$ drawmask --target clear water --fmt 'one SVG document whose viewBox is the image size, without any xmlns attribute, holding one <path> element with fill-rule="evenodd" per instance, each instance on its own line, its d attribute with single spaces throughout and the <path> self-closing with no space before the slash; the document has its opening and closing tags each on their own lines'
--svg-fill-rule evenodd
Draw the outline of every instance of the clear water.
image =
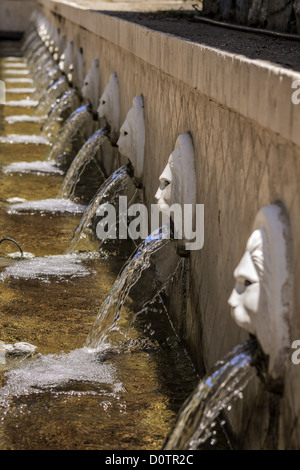
<svg viewBox="0 0 300 470">
<path fill-rule="evenodd" d="M 32 93 L 36 90 L 33 88 L 24 88 L 18 87 L 20 88 L 10 88 L 8 91 L 8 93 L 12 93 L 17 94 L 15 93 L 25 94 L 23 93 L 30 94 Z"/>
<path fill-rule="evenodd" d="M 47 71 L 43 73 L 41 77 L 38 78 L 38 81 L 36 85 L 36 89 L 32 96 L 33 96 L 34 99 L 40 100 L 47 89 L 56 81 L 62 76 L 61 72 L 58 66 L 56 64 Z"/>
<path fill-rule="evenodd" d="M 40 175 L 45 174 L 59 174 L 63 176 L 64 172 L 56 166 L 55 161 L 36 161 L 34 162 L 15 162 L 7 166 L 3 167 L 3 172 L 8 174 L 19 173 L 35 173 Z"/>
<path fill-rule="evenodd" d="M 75 231 L 69 246 L 68 252 L 73 252 L 77 248 L 80 241 L 85 235 L 95 215 L 98 208 L 102 203 L 107 202 L 106 197 L 110 196 L 109 202 L 113 204 L 118 196 L 122 194 L 123 190 L 125 190 L 131 181 L 131 179 L 128 173 L 128 168 L 126 164 L 114 172 L 102 185 L 90 202 L 83 215 L 78 226 Z"/>
<path fill-rule="evenodd" d="M 99 311 L 96 320 L 86 340 L 86 345 L 95 348 L 109 340 L 112 331 L 119 330 L 118 323 L 120 316 L 120 312 L 127 297 L 133 286 L 137 283 L 141 276 L 143 271 L 149 267 L 151 255 L 168 244 L 170 240 L 169 235 L 170 231 L 168 226 L 164 226 L 154 232 L 143 242 L 139 246 L 129 259 L 122 271 L 116 280 L 111 291 Z"/>
<path fill-rule="evenodd" d="M 105 127 L 98 130 L 88 139 L 72 162 L 65 177 L 61 188 L 58 195 L 59 198 L 70 198 L 74 197 L 74 190 L 86 166 L 95 156 L 100 147 L 105 140 L 107 133 Z"/>
<path fill-rule="evenodd" d="M 43 280 L 48 283 L 50 278 L 53 276 L 62 279 L 68 277 L 72 278 L 77 277 L 87 276 L 93 272 L 82 265 L 81 259 L 74 255 L 53 255 L 51 256 L 37 257 L 27 260 L 23 260 L 5 268 L 0 275 L 0 279 L 4 280 L 8 278 L 13 279 L 36 279 Z"/>
<path fill-rule="evenodd" d="M 67 199 L 50 198 L 50 199 L 19 202 L 9 205 L 11 206 L 7 209 L 8 214 L 18 214 L 26 212 L 31 213 L 38 212 L 42 214 L 46 212 L 57 213 L 61 213 L 82 214 L 85 209 L 85 205 L 79 204 Z"/>
<path fill-rule="evenodd" d="M 9 124 L 13 124 L 23 122 L 37 123 L 41 123 L 44 121 L 45 117 L 41 117 L 25 115 L 18 115 L 16 116 L 10 116 L 5 119 L 5 121 Z"/>
<path fill-rule="evenodd" d="M 86 138 L 90 132 L 92 127 L 92 120 L 91 113 L 87 104 L 76 109 L 71 115 L 65 122 L 62 127 L 58 135 L 54 141 L 51 149 L 48 154 L 47 159 L 50 160 L 54 160 L 58 163 L 66 163 L 67 159 L 68 151 L 73 141 L 79 133 L 81 136 L 81 143 L 85 142 Z"/>
<path fill-rule="evenodd" d="M 57 100 L 59 100 L 61 96 L 69 90 L 69 86 L 66 77 L 62 76 L 49 87 L 40 99 L 35 112 L 36 115 L 43 115 L 47 112 L 49 113 L 51 109 L 55 106 Z"/>
<path fill-rule="evenodd" d="M 26 99 L 18 100 L 19 99 L 14 100 L 10 100 L 10 99 L 6 101 L 5 106 L 7 107 L 9 106 L 14 108 L 18 107 L 27 108 L 36 108 L 37 104 L 38 106 L 38 101 L 27 98 Z"/>
<path fill-rule="evenodd" d="M 213 370 L 205 377 L 201 380 L 191 395 L 183 406 L 179 414 L 175 425 L 164 446 L 164 450 L 196 450 L 211 437 L 214 445 L 215 428 L 217 419 L 222 410 L 231 409 L 231 402 L 235 399 L 243 397 L 242 392 L 249 382 L 257 374 L 253 366 L 252 368 L 253 354 L 256 348 L 256 343 L 251 340 L 234 348 L 223 360 L 216 364 Z"/>
<path fill-rule="evenodd" d="M 59 131 L 61 126 L 65 120 L 69 117 L 72 112 L 80 106 L 80 101 L 78 96 L 76 90 L 72 89 L 65 92 L 60 98 L 61 99 L 56 100 L 55 104 L 48 115 L 46 121 L 45 118 L 41 130 L 41 134 L 47 138 L 55 136 Z"/>
</svg>

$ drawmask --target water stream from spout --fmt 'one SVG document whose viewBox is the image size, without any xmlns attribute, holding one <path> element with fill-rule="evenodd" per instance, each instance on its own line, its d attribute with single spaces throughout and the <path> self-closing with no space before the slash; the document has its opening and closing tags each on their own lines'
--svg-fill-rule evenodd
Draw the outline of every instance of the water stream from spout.
<svg viewBox="0 0 300 470">
<path fill-rule="evenodd" d="M 65 177 L 61 188 L 58 195 L 58 198 L 72 198 L 77 182 L 78 182 L 83 171 L 86 166 L 94 157 L 99 148 L 105 140 L 107 135 L 107 131 L 106 128 L 101 128 L 94 133 L 87 141 L 83 146 L 73 161 Z"/>
<path fill-rule="evenodd" d="M 150 259 L 153 254 L 170 242 L 170 226 L 163 226 L 153 232 L 141 243 L 127 262 L 116 280 L 110 293 L 102 305 L 92 328 L 86 340 L 86 346 L 92 348 L 97 348 L 105 343 L 111 332 L 117 327 L 117 323 L 119 318 L 121 309 L 131 288 L 135 285 L 142 275 L 142 272 L 150 266 Z"/>
<path fill-rule="evenodd" d="M 183 405 L 178 415 L 174 428 L 166 440 L 164 446 L 164 450 L 196 450 L 213 435 L 216 421 L 222 410 L 226 409 L 230 410 L 230 404 L 233 399 L 242 397 L 242 392 L 256 374 L 254 367 L 252 366 L 253 356 L 257 346 L 256 342 L 251 339 L 234 348 L 222 361 L 218 362 L 210 373 L 201 380 L 194 391 Z"/>
<path fill-rule="evenodd" d="M 75 89 L 72 89 L 65 92 L 51 110 L 42 126 L 41 131 L 41 135 L 48 137 L 53 135 L 57 126 L 59 122 L 64 121 L 62 116 L 66 115 L 68 118 L 72 112 L 80 106 L 79 98 L 77 93 Z"/>
<path fill-rule="evenodd" d="M 30 62 L 27 61 L 27 65 L 33 74 L 33 79 L 35 82 L 39 82 L 49 71 L 52 67 L 53 68 L 56 64 L 53 58 L 47 49 L 46 50 L 42 48 L 41 53 L 36 61 Z"/>
<path fill-rule="evenodd" d="M 57 137 L 54 142 L 52 147 L 47 157 L 48 160 L 55 160 L 57 163 L 63 160 L 64 153 L 67 147 L 78 132 L 86 128 L 86 127 L 91 120 L 91 115 L 88 105 L 84 105 L 76 109 L 67 120 L 62 127 Z"/>
<path fill-rule="evenodd" d="M 90 224 L 98 208 L 104 201 L 107 196 L 110 195 L 110 203 L 113 203 L 116 198 L 118 197 L 121 192 L 127 185 L 131 179 L 128 173 L 128 168 L 126 164 L 113 173 L 102 185 L 87 207 L 71 241 L 68 249 L 68 253 L 72 253 L 75 249 L 80 239 L 83 235 Z"/>
<path fill-rule="evenodd" d="M 39 103 L 35 111 L 35 114 L 44 114 L 50 110 L 55 104 L 57 99 L 59 99 L 65 92 L 69 90 L 69 86 L 66 77 L 63 76 L 56 81 L 47 89 L 42 97 L 39 101 Z"/>
<path fill-rule="evenodd" d="M 39 100 L 42 97 L 46 90 L 62 76 L 62 74 L 58 66 L 56 65 L 55 65 L 45 74 L 41 77 L 40 77 L 38 81 L 35 85 L 36 85 L 36 89 L 32 96 L 32 98 Z"/>
</svg>

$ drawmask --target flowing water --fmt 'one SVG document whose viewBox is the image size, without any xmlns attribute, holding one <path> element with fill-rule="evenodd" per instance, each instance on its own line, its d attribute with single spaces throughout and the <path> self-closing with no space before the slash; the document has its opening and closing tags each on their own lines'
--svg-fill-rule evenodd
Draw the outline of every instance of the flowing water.
<svg viewBox="0 0 300 470">
<path fill-rule="evenodd" d="M 84 235 L 92 220 L 95 215 L 98 208 L 102 203 L 107 202 L 106 199 L 109 195 L 110 197 L 109 201 L 112 205 L 118 197 L 131 181 L 131 179 L 128 173 L 128 166 L 124 165 L 113 173 L 102 185 L 93 198 L 86 209 L 81 219 L 79 224 L 74 233 L 68 249 L 68 253 L 72 253 L 76 248 L 79 242 Z"/>
<path fill-rule="evenodd" d="M 52 109 L 63 94 L 67 92 L 70 88 L 67 79 L 63 76 L 56 81 L 49 87 L 40 100 L 35 111 L 35 115 L 43 115 L 48 112 Z"/>
<path fill-rule="evenodd" d="M 24 357 L 7 357 L 0 368 L 0 450 L 89 449 L 107 450 L 160 449 L 182 403 L 195 386 L 197 375 L 183 347 L 175 334 L 169 321 L 163 301 L 159 296 L 142 309 L 143 297 L 139 282 L 131 289 L 122 305 L 122 317 L 130 319 L 130 328 L 125 324 L 122 346 L 112 338 L 102 347 L 91 348 L 86 345 L 87 338 L 95 322 L 100 305 L 105 302 L 123 265 L 128 257 L 127 251 L 120 250 L 119 256 L 99 251 L 92 238 L 87 245 L 88 249 L 65 254 L 83 214 L 77 211 L 52 211 L 38 206 L 39 201 L 59 201 L 56 197 L 62 185 L 64 176 L 61 172 L 53 172 L 42 163 L 54 165 L 55 157 L 47 159 L 49 147 L 42 143 L 24 142 L 17 139 L 13 144 L 4 139 L 0 144 L 1 181 L 0 190 L 0 224 L 3 236 L 17 240 L 24 253 L 23 259 L 12 243 L 1 243 L 0 248 L 0 305 L 0 338 L 6 344 L 27 342 L 37 347 L 35 354 Z M 0 106 L 0 129 L 2 138 L 11 135 L 39 135 L 40 121 L 31 120 L 35 108 L 27 106 L 24 119 L 23 95 L 11 93 L 15 105 Z M 96 207 L 114 183 L 116 192 L 130 180 L 126 171 L 123 167 L 113 177 L 118 183 L 108 182 L 93 202 Z M 6 63 L 12 65 L 14 60 L 0 59 L 0 79 Z M 23 86 L 40 88 L 38 84 L 27 81 Z M 89 175 L 85 175 L 85 186 L 90 187 Z M 82 116 L 84 122 L 88 111 L 85 106 Z M 5 78 L 21 77 L 13 74 L 5 74 Z M 15 83 L 7 83 L 7 87 L 15 87 Z M 33 79 L 33 74 L 28 72 L 28 78 Z M 37 40 L 35 51 L 40 47 Z M 162 241 L 157 240 L 157 249 Z"/>
<path fill-rule="evenodd" d="M 35 92 L 33 94 L 33 98 L 39 100 L 45 92 L 45 90 L 49 88 L 56 81 L 62 76 L 61 72 L 58 66 L 54 65 L 47 73 L 43 74 L 36 86 Z"/>
<path fill-rule="evenodd" d="M 106 128 L 101 128 L 92 135 L 83 146 L 73 161 L 65 177 L 61 188 L 58 195 L 59 198 L 70 198 L 72 199 L 75 187 L 81 176 L 87 164 L 92 160 L 102 144 L 106 140 L 107 132 Z"/>
<path fill-rule="evenodd" d="M 169 227 L 164 226 L 152 233 L 147 238 L 136 250 L 127 262 L 119 276 L 118 276 L 110 293 L 101 307 L 94 324 L 86 340 L 86 346 L 95 348 L 101 346 L 111 335 L 112 330 L 118 329 L 118 321 L 120 317 L 120 311 L 131 289 L 141 277 L 143 271 L 150 266 L 150 258 L 156 251 L 163 248 L 170 240 L 170 232 Z"/>
<path fill-rule="evenodd" d="M 215 435 L 216 420 L 223 409 L 231 409 L 230 403 L 236 398 L 242 398 L 242 392 L 249 382 L 256 374 L 253 364 L 253 355 L 257 346 L 254 340 L 250 340 L 233 349 L 223 360 L 216 364 L 213 370 L 203 379 L 199 383 L 180 411 L 174 428 L 167 440 L 164 446 L 164 450 L 195 450 L 207 441 L 207 439 Z"/>
<path fill-rule="evenodd" d="M 89 134 L 92 126 L 92 118 L 90 110 L 88 105 L 83 105 L 75 110 L 63 125 L 57 137 L 54 142 L 52 147 L 47 157 L 48 160 L 54 160 L 58 163 L 65 163 L 68 154 L 69 148 L 75 138 L 79 134 L 81 135 L 82 139 Z"/>
<path fill-rule="evenodd" d="M 72 89 L 65 92 L 57 102 L 51 110 L 45 121 L 42 125 L 40 134 L 48 138 L 58 134 L 60 129 L 61 125 L 80 105 L 80 101 L 76 90 Z"/>
</svg>

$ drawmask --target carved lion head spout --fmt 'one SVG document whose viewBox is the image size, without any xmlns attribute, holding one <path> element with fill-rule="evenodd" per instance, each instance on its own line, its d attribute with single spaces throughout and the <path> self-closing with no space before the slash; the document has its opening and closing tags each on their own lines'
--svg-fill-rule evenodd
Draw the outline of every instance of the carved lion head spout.
<svg viewBox="0 0 300 470">
<path fill-rule="evenodd" d="M 117 142 L 119 134 L 119 118 L 120 114 L 119 95 L 119 88 L 117 75 L 118 74 L 114 73 L 110 75 L 110 79 L 100 99 L 98 108 L 97 110 L 99 118 L 105 118 L 106 122 L 109 126 L 110 130 L 110 139 L 113 144 Z"/>
<path fill-rule="evenodd" d="M 70 41 L 67 46 L 60 58 L 59 65 L 60 70 L 65 73 L 66 77 L 67 75 L 68 77 L 70 72 L 74 66 L 74 48 L 73 43 L 74 42 Z"/>
<path fill-rule="evenodd" d="M 117 144 L 122 155 L 130 160 L 134 170 L 134 176 L 137 181 L 141 181 L 143 176 L 144 162 L 145 133 L 144 112 L 144 105 L 142 96 L 138 96 L 133 99 L 133 107 L 128 111 L 127 116 L 120 130 L 120 135 Z"/>
<path fill-rule="evenodd" d="M 84 80 L 83 85 L 81 90 L 83 98 L 90 103 L 94 112 L 96 112 L 98 106 L 99 96 L 99 64 L 97 59 L 95 59 L 86 76 Z"/>
<path fill-rule="evenodd" d="M 185 204 L 195 204 L 196 194 L 196 181 L 194 155 L 194 151 L 192 139 L 190 133 L 180 134 L 176 141 L 174 150 L 169 157 L 167 164 L 159 178 L 160 185 L 155 196 L 162 211 L 172 204 L 179 204 L 182 206 Z"/>
<path fill-rule="evenodd" d="M 290 325 L 292 309 L 292 271 L 291 238 L 288 218 L 281 204 L 273 204 L 262 208 L 257 214 L 254 224 L 253 231 L 248 240 L 245 252 L 234 272 L 236 284 L 229 299 L 233 317 L 238 325 L 256 337 L 264 353 L 268 358 L 268 375 L 275 380 L 279 380 L 284 377 L 288 353 L 291 345 L 290 340 Z"/>
<path fill-rule="evenodd" d="M 187 245 L 187 240 L 191 241 L 199 231 L 193 232 L 193 228 L 195 224 L 196 192 L 196 177 L 195 166 L 194 149 L 191 135 L 187 133 L 179 135 L 176 141 L 174 150 L 169 157 L 167 164 L 159 178 L 160 185 L 155 195 L 159 209 L 162 213 L 173 218 L 175 231 L 177 227 L 179 245 L 190 250 L 195 249 L 200 249 L 201 247 L 198 242 L 191 245 Z M 202 223 L 202 219 L 198 218 L 197 224 Z M 178 217 L 177 224 L 176 222 L 174 212 Z M 173 211 L 173 208 L 179 209 L 179 214 L 177 210 Z"/>
</svg>

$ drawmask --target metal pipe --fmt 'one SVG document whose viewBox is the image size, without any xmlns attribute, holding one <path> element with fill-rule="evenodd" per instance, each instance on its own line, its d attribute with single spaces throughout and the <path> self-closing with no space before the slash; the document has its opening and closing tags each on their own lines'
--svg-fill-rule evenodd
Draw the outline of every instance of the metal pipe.
<svg viewBox="0 0 300 470">
<path fill-rule="evenodd" d="M 22 258 L 24 254 L 22 249 L 18 242 L 17 242 L 14 240 L 10 238 L 4 237 L 6 238 L 2 238 L 0 241 L 0 244 L 5 241 L 9 241 L 15 244 L 19 249 L 21 253 Z"/>
</svg>

